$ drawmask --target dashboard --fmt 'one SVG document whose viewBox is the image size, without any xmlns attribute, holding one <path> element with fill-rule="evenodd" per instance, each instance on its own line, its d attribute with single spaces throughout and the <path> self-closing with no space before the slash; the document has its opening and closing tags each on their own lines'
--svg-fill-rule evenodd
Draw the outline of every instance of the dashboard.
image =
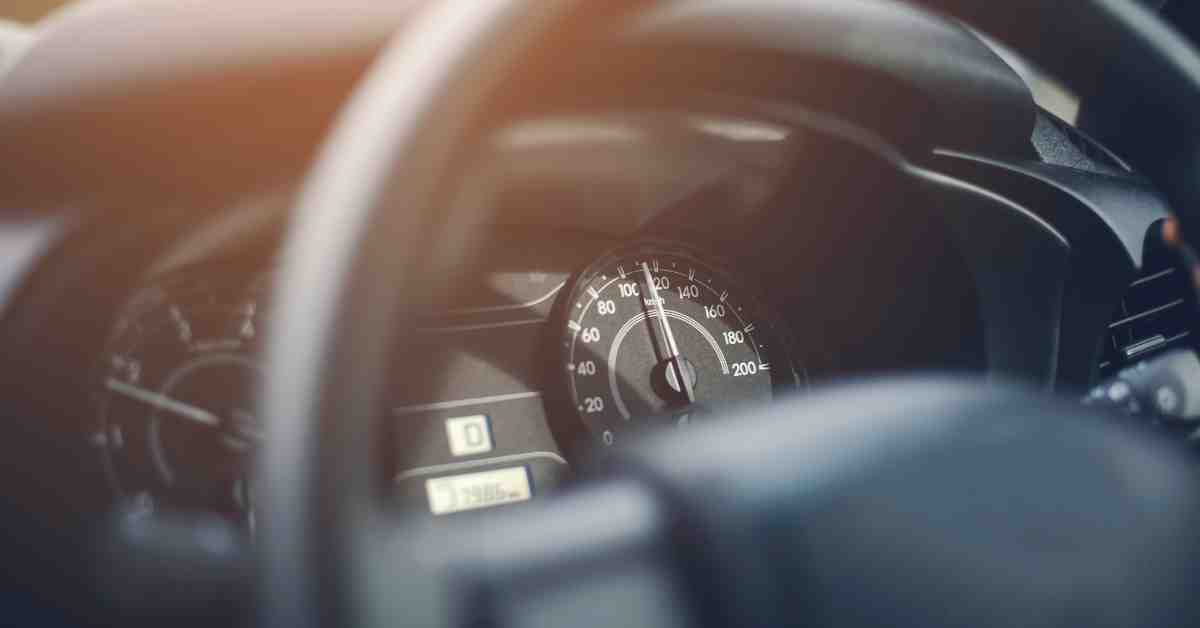
<svg viewBox="0 0 1200 628">
<path fill-rule="evenodd" d="M 426 314 L 399 344 L 381 438 L 397 503 L 442 514 L 520 501 L 551 491 L 570 477 L 571 462 L 657 429 L 682 429 L 734 405 L 760 403 L 807 390 L 807 352 L 793 332 L 817 306 L 785 316 L 766 298 L 760 277 L 687 243 L 654 239 L 619 242 L 610 238 L 538 233 L 508 228 L 481 249 L 481 269 L 463 277 L 440 310 Z M 253 528 L 253 483 L 248 480 L 250 457 L 263 436 L 253 408 L 253 392 L 261 377 L 258 357 L 271 316 L 269 267 L 217 259 L 176 268 L 146 280 L 121 311 L 99 362 L 93 394 L 94 419 L 86 428 L 97 447 L 111 492 L 134 508 L 215 512 Z"/>
<path fill-rule="evenodd" d="M 403 115 L 355 125 L 386 93 L 355 88 L 386 41 L 410 17 L 406 3 L 358 3 L 316 19 L 286 3 L 254 2 L 220 13 L 203 3 L 128 3 L 56 19 L 5 77 L 0 106 L 5 202 L 30 211 L 0 215 L 0 342 L 8 368 L 5 498 L 14 586 L 46 601 L 105 598 L 79 616 L 183 617 L 220 625 L 286 599 L 336 616 L 361 583 L 396 615 L 441 599 L 516 615 L 542 625 L 547 614 L 608 618 L 558 604 L 579 598 L 652 624 L 659 593 L 701 596 L 699 611 L 727 621 L 726 607 L 797 617 L 793 601 L 762 604 L 777 573 L 820 572 L 857 609 L 873 581 L 895 598 L 899 570 L 858 569 L 887 557 L 982 559 L 1002 574 L 1056 573 L 1072 554 L 1085 574 L 1105 555 L 1120 573 L 1129 553 L 1168 546 L 1144 500 L 1164 488 L 1130 424 L 1145 420 L 1167 440 L 1197 440 L 1173 387 L 1141 398 L 1129 383 L 1101 384 L 1173 349 L 1200 347 L 1194 287 L 1163 221 L 1171 213 L 1157 187 L 1104 146 L 1130 147 L 1088 125 L 1094 99 L 1084 98 L 1078 128 L 1042 108 L 989 39 L 906 1 L 798 2 L 687 0 L 654 5 L 559 57 L 536 55 L 466 120 L 444 107 L 427 119 L 451 121 L 428 164 L 379 151 L 339 160 L 341 132 L 384 129 Z M 1010 581 L 963 578 L 945 577 L 966 604 Z M 1104 408 L 1138 415 L 1107 433 L 1096 425 Z M 1070 533 L 1012 537 L 1012 522 Z M 390 134 L 347 134 L 365 149 Z M 1138 525 L 1110 525 L 1113 515 L 1137 513 Z M 811 479 L 834 480 L 828 501 Z M 1153 551 L 1167 567 L 1186 554 Z M 1106 590 L 1096 601 L 1131 600 Z"/>
<path fill-rule="evenodd" d="M 854 146 L 815 133 L 762 121 L 658 112 L 605 118 L 536 120 L 500 132 L 484 162 L 502 170 L 499 221 L 470 243 L 472 264 L 454 270 L 452 285 L 431 287 L 439 302 L 396 342 L 387 407 L 381 408 L 380 453 L 396 503 L 414 511 L 440 515 L 533 499 L 569 482 L 572 468 L 656 430 L 683 428 L 734 407 L 805 393 L 811 381 L 892 372 L 985 370 L 987 361 L 976 283 L 946 221 L 913 199 L 921 197 L 889 168 L 866 159 Z M 270 285 L 282 225 L 271 202 L 232 213 L 221 229 L 202 229 L 150 267 L 113 322 L 95 369 L 85 433 L 96 448 L 110 494 L 136 511 L 211 511 L 253 528 L 254 497 L 248 462 L 261 438 L 251 395 L 261 377 L 259 357 L 272 316 Z M 871 220 L 843 220 L 862 203 L 871 206 Z M 559 159 L 563 151 L 591 156 L 589 163 Z M 613 208 L 597 212 L 597 198 Z M 805 178 L 792 176 L 802 162 Z"/>
<path fill-rule="evenodd" d="M 451 270 L 449 283 L 416 286 L 435 303 L 397 338 L 378 440 L 386 490 L 403 509 L 437 516 L 528 501 L 570 483 L 574 466 L 593 463 L 648 432 L 685 428 L 735 406 L 770 403 L 829 380 L 918 372 L 972 372 L 1044 386 L 1086 386 L 1095 375 L 1098 346 L 1123 289 L 1122 281 L 1080 284 L 1066 272 L 1076 258 L 1100 259 L 1114 269 L 1114 241 L 1140 257 L 1138 237 L 1095 236 L 1093 223 L 1103 217 L 1071 195 L 1047 199 L 1045 188 L 1024 189 L 1006 180 L 1007 171 L 959 155 L 943 154 L 937 170 L 909 163 L 825 120 L 779 114 L 753 116 L 659 110 L 531 117 L 497 131 L 477 157 L 476 176 L 488 181 L 497 217 L 474 241 L 445 243 L 470 252 L 468 264 Z M 246 473 L 262 435 L 251 395 L 260 380 L 261 342 L 272 321 L 271 278 L 285 224 L 286 195 L 243 206 L 191 232 L 148 267 L 112 323 L 96 358 L 82 429 L 103 470 L 103 492 L 135 511 L 199 511 L 219 514 L 253 530 L 255 495 Z M 1160 216 L 1152 205 L 1126 224 L 1144 236 Z M 1083 300 L 1112 299 L 1108 306 L 1081 308 L 1071 296 L 1082 289 Z M 1007 189 L 1003 198 L 976 185 L 972 179 Z M 1042 205 L 1017 205 L 1021 198 L 1037 199 Z"/>
<path fill-rule="evenodd" d="M 441 516 L 529 500 L 557 491 L 580 468 L 652 431 L 686 429 L 734 405 L 770 403 L 834 380 L 865 379 L 893 373 L 970 373 L 1068 393 L 1086 389 L 1122 350 L 1162 335 L 1161 344 L 1188 342 L 1188 329 L 1140 329 L 1119 340 L 1109 331 L 1122 299 L 1145 266 L 1147 236 L 1167 212 L 1157 192 L 1100 147 L 1034 105 L 1020 80 L 961 29 L 937 25 L 928 35 L 956 42 L 985 70 L 923 67 L 919 56 L 863 54 L 830 62 L 840 43 L 814 34 L 796 49 L 765 52 L 749 74 L 704 76 L 705 88 L 692 87 L 697 59 L 724 58 L 718 48 L 604 49 L 572 70 L 596 75 L 587 85 L 553 81 L 536 103 L 504 111 L 470 158 L 471 188 L 493 209 L 477 240 L 439 242 L 440 248 L 471 253 L 447 283 L 415 286 L 432 306 L 389 347 L 394 358 L 377 441 L 386 490 L 407 510 Z M 132 241 L 170 243 L 111 272 L 138 277 L 115 296 L 117 315 L 87 322 L 60 311 L 55 340 L 87 364 L 82 393 L 56 396 L 93 461 L 79 491 L 137 511 L 212 511 L 253 530 L 255 494 L 246 472 L 262 437 L 252 394 L 261 378 L 262 342 L 272 323 L 272 279 L 295 190 L 294 179 L 278 190 L 247 195 L 201 219 L 165 217 L 160 231 L 130 237 L 115 224 L 88 223 L 58 245 L 43 263 L 102 268 L 108 251 Z M 93 299 L 84 278 L 73 294 L 64 282 L 55 304 Z M 823 89 L 797 94 L 785 88 L 800 70 Z M 637 69 L 637 80 L 603 71 L 611 65 Z M 705 27 L 687 35 L 705 42 Z M 946 88 L 971 84 L 979 93 Z"/>
</svg>

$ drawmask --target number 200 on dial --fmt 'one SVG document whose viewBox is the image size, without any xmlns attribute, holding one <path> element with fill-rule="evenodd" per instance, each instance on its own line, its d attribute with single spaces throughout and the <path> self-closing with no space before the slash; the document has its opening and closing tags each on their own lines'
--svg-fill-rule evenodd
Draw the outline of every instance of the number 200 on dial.
<svg viewBox="0 0 1200 628">
<path fill-rule="evenodd" d="M 797 389 L 803 374 L 791 358 L 789 343 L 776 319 L 745 284 L 684 247 L 644 245 L 619 250 L 601 258 L 580 274 L 565 303 L 566 318 L 562 346 L 570 402 L 590 433 L 603 444 L 611 445 L 634 428 L 666 423 L 685 424 L 738 404 L 771 400 L 772 396 Z"/>
</svg>

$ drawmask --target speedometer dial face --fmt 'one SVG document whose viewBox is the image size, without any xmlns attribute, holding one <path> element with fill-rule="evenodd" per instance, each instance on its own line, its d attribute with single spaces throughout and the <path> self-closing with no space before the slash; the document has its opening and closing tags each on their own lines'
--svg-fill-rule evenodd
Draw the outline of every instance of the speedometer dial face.
<svg viewBox="0 0 1200 628">
<path fill-rule="evenodd" d="M 796 389 L 803 373 L 793 362 L 783 330 L 748 285 L 688 249 L 677 245 L 642 245 L 613 252 L 594 263 L 580 275 L 565 304 L 566 328 L 562 345 L 571 403 L 591 434 L 602 444 L 612 445 L 635 428 L 668 423 L 687 424 L 718 412 L 721 408 L 749 402 L 770 400 L 775 394 Z"/>
</svg>

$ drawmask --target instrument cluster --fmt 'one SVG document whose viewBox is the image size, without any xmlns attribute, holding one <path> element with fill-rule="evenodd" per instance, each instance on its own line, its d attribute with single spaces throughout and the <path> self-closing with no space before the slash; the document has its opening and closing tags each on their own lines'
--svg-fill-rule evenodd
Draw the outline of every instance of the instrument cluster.
<svg viewBox="0 0 1200 628">
<path fill-rule="evenodd" d="M 650 428 L 676 429 L 707 418 L 734 404 L 763 402 L 803 387 L 806 380 L 788 329 L 762 298 L 761 288 L 734 272 L 729 264 L 683 243 L 652 240 L 623 244 L 600 240 L 586 247 L 534 238 L 525 245 L 497 244 L 481 270 L 463 273 L 449 305 L 407 330 L 397 351 L 381 449 L 397 502 L 406 508 L 441 515 L 521 502 L 551 491 L 570 476 L 570 465 L 586 452 L 601 452 Z M 233 519 L 254 532 L 254 483 L 247 478 L 263 432 L 254 407 L 262 339 L 270 324 L 269 269 L 247 276 L 204 263 L 155 277 L 129 301 L 110 336 L 94 390 L 95 417 L 87 431 L 100 452 L 115 495 L 146 511 L 206 511 Z"/>
</svg>

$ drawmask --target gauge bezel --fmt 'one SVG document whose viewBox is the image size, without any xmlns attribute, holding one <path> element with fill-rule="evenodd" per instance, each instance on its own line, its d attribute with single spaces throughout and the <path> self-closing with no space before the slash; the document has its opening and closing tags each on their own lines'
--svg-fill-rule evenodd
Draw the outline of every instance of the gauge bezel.
<svg viewBox="0 0 1200 628">
<path fill-rule="evenodd" d="M 737 287 L 737 295 L 741 302 L 743 316 L 753 321 L 761 337 L 769 338 L 772 346 L 772 390 L 774 396 L 804 392 L 808 387 L 807 371 L 798 357 L 802 352 L 784 319 L 764 296 L 761 286 L 729 259 L 708 253 L 689 243 L 670 239 L 646 238 L 610 248 L 573 274 L 568 281 L 569 288 L 561 291 L 552 314 L 551 335 L 547 359 L 553 372 L 549 379 L 554 385 L 548 400 L 551 404 L 551 426 L 558 438 L 560 446 L 574 460 L 596 456 L 595 452 L 608 450 L 598 444 L 594 434 L 578 411 L 574 397 L 574 374 L 562 368 L 569 362 L 573 343 L 573 335 L 567 324 L 573 319 L 570 305 L 580 300 L 595 276 L 613 267 L 618 261 L 632 257 L 667 257 L 689 261 L 714 273 L 714 278 L 710 282 Z"/>
</svg>

